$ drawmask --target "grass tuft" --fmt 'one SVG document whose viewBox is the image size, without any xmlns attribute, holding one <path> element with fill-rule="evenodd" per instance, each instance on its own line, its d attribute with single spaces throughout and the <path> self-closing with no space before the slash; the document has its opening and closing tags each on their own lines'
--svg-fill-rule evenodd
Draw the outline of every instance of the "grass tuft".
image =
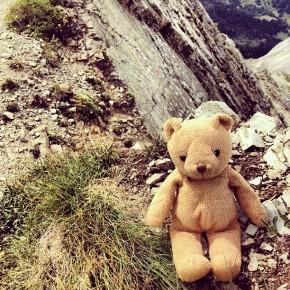
<svg viewBox="0 0 290 290">
<path fill-rule="evenodd" d="M 26 31 L 38 38 L 42 38 L 46 40 L 59 39 L 62 43 L 66 43 L 69 38 L 78 39 L 83 35 L 82 30 L 75 18 L 67 15 L 61 7 L 55 6 L 48 0 L 17 0 L 10 10 L 6 18 L 8 25 L 20 33 Z"/>
<path fill-rule="evenodd" d="M 183 285 L 178 282 L 172 263 L 167 237 L 160 233 L 152 232 L 130 215 L 125 206 L 120 206 L 120 198 L 123 190 L 114 182 L 113 167 L 118 158 L 110 145 L 93 147 L 92 146 L 77 153 L 67 153 L 63 156 L 52 157 L 45 161 L 41 162 L 28 173 L 13 182 L 9 183 L 0 206 L 0 211 L 4 213 L 0 218 L 2 249 L 4 254 L 0 255 L 0 281 L 1 289 L 124 289 L 183 289 Z"/>
</svg>

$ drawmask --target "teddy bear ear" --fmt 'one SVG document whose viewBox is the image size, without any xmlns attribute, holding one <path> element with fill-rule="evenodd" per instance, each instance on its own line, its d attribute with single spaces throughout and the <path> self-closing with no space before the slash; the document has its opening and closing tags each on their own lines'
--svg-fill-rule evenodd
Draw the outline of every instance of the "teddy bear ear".
<svg viewBox="0 0 290 290">
<path fill-rule="evenodd" d="M 180 118 L 170 118 L 164 123 L 163 128 L 165 137 L 167 141 L 169 140 L 173 133 L 180 129 L 182 124 L 182 119 Z"/>
<path fill-rule="evenodd" d="M 230 131 L 232 127 L 234 122 L 232 118 L 232 117 L 228 116 L 230 115 L 220 113 L 218 114 L 217 114 L 213 117 L 214 125 L 217 129 L 221 124 L 227 131 Z"/>
</svg>

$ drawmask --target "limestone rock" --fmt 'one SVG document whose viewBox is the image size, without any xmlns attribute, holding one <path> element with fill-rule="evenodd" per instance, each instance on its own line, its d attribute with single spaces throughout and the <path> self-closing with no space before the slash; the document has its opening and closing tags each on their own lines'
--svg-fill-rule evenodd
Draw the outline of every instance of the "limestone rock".
<svg viewBox="0 0 290 290">
<path fill-rule="evenodd" d="M 284 283 L 286 284 L 283 284 L 276 289 L 278 290 L 288 290 L 289 288 L 288 287 L 288 283 Z"/>
<path fill-rule="evenodd" d="M 205 117 L 209 117 L 213 115 L 218 113 L 222 113 L 227 114 L 231 116 L 235 122 L 235 124 L 239 124 L 237 123 L 240 122 L 240 118 L 226 103 L 219 101 L 208 101 L 203 103 L 193 112 L 193 114 L 194 118 Z"/>
<path fill-rule="evenodd" d="M 258 270 L 258 266 L 259 266 L 258 260 L 256 256 L 250 256 L 250 261 L 248 265 L 248 270 L 251 272 L 257 271 Z"/>
<path fill-rule="evenodd" d="M 249 181 L 249 184 L 256 186 L 260 185 L 262 181 L 262 177 L 257 177 Z"/>
<path fill-rule="evenodd" d="M 275 269 L 277 268 L 277 261 L 271 258 L 267 260 L 267 263 L 268 267 Z"/>
<path fill-rule="evenodd" d="M 279 257 L 284 263 L 288 265 L 289 263 L 290 265 L 290 259 L 288 259 L 288 253 L 286 252 L 279 256 Z"/>
<path fill-rule="evenodd" d="M 290 235 L 290 229 L 286 226 L 285 221 L 285 220 L 280 217 L 278 217 L 276 222 L 275 225 L 276 229 L 279 234 L 279 235 L 284 236 L 284 235 L 286 236 Z"/>
<path fill-rule="evenodd" d="M 155 165 L 158 167 L 166 167 L 170 165 L 172 163 L 171 159 L 167 158 L 163 158 L 165 159 L 160 159 L 156 160 Z"/>
<path fill-rule="evenodd" d="M 172 116 L 185 118 L 191 113 L 192 109 L 209 100 L 224 101 L 236 112 L 246 119 L 258 109 L 265 112 L 269 110 L 270 104 L 257 83 L 255 77 L 245 64 L 240 54 L 226 35 L 220 33 L 206 12 L 203 6 L 196 0 L 149 1 L 141 0 L 126 1 L 122 0 L 113 0 L 101 1 L 93 0 L 90 21 L 95 33 L 103 37 L 107 46 L 107 54 L 121 80 L 125 82 L 135 97 L 138 110 L 144 118 L 146 127 L 152 132 L 158 132 L 166 119 Z"/>
<path fill-rule="evenodd" d="M 11 121 L 14 120 L 15 116 L 14 113 L 8 111 L 4 111 L 6 112 L 3 112 L 2 116 L 3 120 L 7 121 Z"/>
<path fill-rule="evenodd" d="M 246 150 L 252 147 L 263 148 L 265 147 L 264 143 L 261 137 L 256 133 L 254 129 L 245 127 L 242 127 L 237 130 L 237 134 L 239 135 L 241 148 L 244 150 Z"/>
<path fill-rule="evenodd" d="M 150 186 L 153 186 L 159 182 L 163 180 L 166 175 L 165 173 L 156 173 L 154 174 L 146 180 L 146 184 Z"/>
<path fill-rule="evenodd" d="M 137 141 L 139 142 L 137 142 L 130 148 L 133 150 L 140 151 L 145 150 L 146 147 L 145 147 L 144 143 Z"/>
<path fill-rule="evenodd" d="M 261 262 L 265 261 L 267 257 L 266 255 L 254 252 L 251 252 L 249 256 L 250 258 L 252 257 L 256 257 L 259 262 Z"/>
<path fill-rule="evenodd" d="M 245 231 L 245 233 L 251 236 L 255 236 L 255 235 L 257 232 L 258 231 L 258 227 L 252 224 L 249 224 Z"/>
<path fill-rule="evenodd" d="M 280 197 L 278 198 L 273 200 L 273 202 L 281 215 L 284 215 L 288 213 L 288 211 L 285 205 L 285 203 L 282 197 Z"/>
<path fill-rule="evenodd" d="M 242 242 L 242 246 L 247 246 L 255 244 L 255 240 L 251 238 L 247 238 L 246 240 Z"/>
<path fill-rule="evenodd" d="M 280 173 L 280 175 L 284 173 L 290 165 L 290 129 L 288 129 L 285 133 L 277 135 L 274 141 L 274 144 L 268 149 L 263 158 L 266 162 L 278 176 Z"/>
<path fill-rule="evenodd" d="M 274 203 L 270 200 L 267 200 L 262 203 L 267 212 L 268 216 L 270 221 L 273 222 L 274 219 L 278 217 L 279 217 L 279 213 Z"/>
<path fill-rule="evenodd" d="M 251 128 L 265 135 L 275 132 L 277 129 L 277 122 L 275 118 L 271 116 L 269 116 L 260 112 L 256 112 L 246 124 Z"/>
<path fill-rule="evenodd" d="M 271 245 L 264 242 L 263 242 L 260 247 L 261 249 L 269 252 L 273 251 L 273 247 Z"/>
</svg>

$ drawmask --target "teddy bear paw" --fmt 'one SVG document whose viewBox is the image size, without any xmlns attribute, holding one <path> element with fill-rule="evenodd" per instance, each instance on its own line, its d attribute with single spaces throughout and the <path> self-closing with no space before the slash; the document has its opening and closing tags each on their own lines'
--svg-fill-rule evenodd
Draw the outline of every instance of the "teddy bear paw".
<svg viewBox="0 0 290 290">
<path fill-rule="evenodd" d="M 203 256 L 199 255 L 189 255 L 189 256 L 175 262 L 175 265 L 177 273 L 180 279 L 185 282 L 193 282 L 200 279 L 205 276 L 209 273 L 211 269 L 211 265 L 208 259 Z"/>
</svg>

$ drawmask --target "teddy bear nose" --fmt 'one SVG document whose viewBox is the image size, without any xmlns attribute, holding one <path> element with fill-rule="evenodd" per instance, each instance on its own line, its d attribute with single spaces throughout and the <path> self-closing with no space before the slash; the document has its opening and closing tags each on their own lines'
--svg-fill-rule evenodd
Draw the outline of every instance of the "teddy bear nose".
<svg viewBox="0 0 290 290">
<path fill-rule="evenodd" d="M 207 169 L 206 165 L 198 165 L 197 167 L 197 171 L 203 174 Z"/>
</svg>

